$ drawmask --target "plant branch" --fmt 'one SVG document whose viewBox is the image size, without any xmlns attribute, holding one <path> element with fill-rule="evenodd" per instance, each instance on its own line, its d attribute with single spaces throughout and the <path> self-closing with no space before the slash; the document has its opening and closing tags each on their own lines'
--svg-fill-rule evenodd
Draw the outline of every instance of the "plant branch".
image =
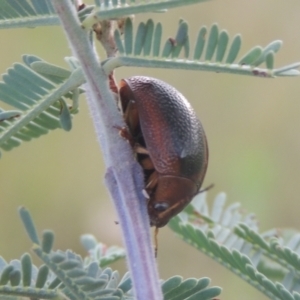
<svg viewBox="0 0 300 300">
<path fill-rule="evenodd" d="M 83 71 L 87 81 L 87 98 L 95 128 L 97 136 L 102 148 L 106 165 L 108 169 L 106 177 L 106 181 L 118 213 L 127 252 L 128 262 L 134 289 L 136 299 L 162 299 L 162 294 L 160 289 L 157 270 L 150 238 L 149 223 L 146 206 L 146 201 L 142 195 L 142 189 L 144 184 L 141 169 L 133 157 L 132 150 L 127 142 L 119 137 L 117 128 L 122 127 L 125 125 L 115 103 L 113 96 L 109 88 L 108 78 L 103 70 L 100 66 L 89 39 L 89 32 L 84 31 L 81 26 L 77 17 L 75 9 L 69 0 L 54 0 L 53 3 L 57 13 L 61 21 L 73 52 L 81 64 Z"/>
<path fill-rule="evenodd" d="M 250 65 L 244 66 L 237 64 L 221 64 L 217 62 L 202 62 L 190 60 L 184 60 L 180 59 L 174 60 L 168 59 L 164 59 L 136 57 L 128 57 L 122 56 L 113 58 L 104 63 L 104 68 L 107 74 L 113 69 L 124 66 L 130 66 L 148 68 L 177 69 L 196 71 L 201 71 L 245 75 L 264 78 L 273 78 L 277 76 L 295 76 L 299 75 L 299 71 L 295 69 L 299 68 L 300 64 L 299 62 L 277 69 L 272 69 L 272 70 L 265 68 L 254 67 Z"/>
</svg>

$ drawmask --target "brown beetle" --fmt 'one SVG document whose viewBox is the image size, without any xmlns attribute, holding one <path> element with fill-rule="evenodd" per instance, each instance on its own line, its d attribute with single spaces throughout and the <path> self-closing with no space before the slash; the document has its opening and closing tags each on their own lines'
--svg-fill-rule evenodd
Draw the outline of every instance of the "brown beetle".
<svg viewBox="0 0 300 300">
<path fill-rule="evenodd" d="M 121 81 L 120 92 L 120 98 L 125 120 L 129 131 L 131 143 L 137 155 L 137 159 L 143 168 L 145 179 L 145 194 L 149 200 L 148 205 L 148 211 L 150 219 L 150 225 L 157 228 L 165 226 L 171 218 L 180 212 L 192 199 L 199 191 L 206 172 L 208 161 L 208 148 L 205 134 L 201 124 L 190 104 L 181 93 L 171 86 L 164 82 L 154 78 L 135 76 Z"/>
</svg>

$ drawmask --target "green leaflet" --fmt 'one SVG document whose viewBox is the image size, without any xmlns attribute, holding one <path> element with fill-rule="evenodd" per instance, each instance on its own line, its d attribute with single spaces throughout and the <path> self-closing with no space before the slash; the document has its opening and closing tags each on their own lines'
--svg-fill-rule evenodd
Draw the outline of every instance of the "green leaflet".
<svg viewBox="0 0 300 300">
<path fill-rule="evenodd" d="M 241 212 L 239 203 L 232 204 L 224 208 L 226 197 L 224 193 L 219 194 L 212 205 L 211 209 L 208 208 L 204 193 L 196 196 L 191 205 L 186 208 L 184 212 L 175 217 L 169 222 L 169 226 L 184 240 L 227 268 L 271 299 L 279 299 L 283 300 L 288 299 L 299 300 L 300 294 L 297 292 L 300 287 L 299 281 L 300 275 L 300 258 L 299 254 L 300 244 L 300 235 L 296 232 L 290 237 L 284 241 L 280 238 L 277 238 L 277 232 L 274 230 L 261 234 L 258 231 L 257 221 L 252 214 L 245 215 Z"/>
<path fill-rule="evenodd" d="M 117 47 L 119 51 L 119 56 L 106 60 L 103 66 L 107 73 L 110 73 L 114 68 L 122 66 L 128 66 L 154 68 L 165 68 L 204 71 L 245 75 L 258 77 L 271 78 L 278 76 L 297 76 L 300 74 L 297 69 L 300 65 L 300 63 L 292 64 L 278 69 L 274 69 L 274 54 L 279 51 L 282 41 L 274 41 L 265 47 L 256 46 L 251 49 L 237 61 L 241 46 L 242 40 L 240 35 L 236 35 L 230 43 L 229 35 L 226 30 L 220 30 L 217 24 L 213 24 L 208 34 L 205 25 L 199 30 L 194 47 L 190 45 L 191 38 L 188 32 L 188 23 L 182 19 L 179 23 L 177 33 L 170 37 L 164 42 L 164 46 L 161 50 L 163 26 L 159 23 L 156 26 L 151 18 L 147 23 L 142 22 L 137 25 L 137 30 L 135 36 L 132 22 L 129 17 L 125 22 L 124 35 L 123 39 L 118 29 L 115 32 L 115 36 Z M 257 68 L 260 64 L 265 64 L 266 68 Z M 154 39 L 152 35 L 154 27 Z"/>
</svg>

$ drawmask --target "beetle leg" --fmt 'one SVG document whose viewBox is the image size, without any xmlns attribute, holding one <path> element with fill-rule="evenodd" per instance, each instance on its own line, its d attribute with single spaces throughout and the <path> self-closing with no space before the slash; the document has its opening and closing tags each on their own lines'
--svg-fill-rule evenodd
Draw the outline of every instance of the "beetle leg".
<svg viewBox="0 0 300 300">
<path fill-rule="evenodd" d="M 134 151 L 139 154 L 144 154 L 149 155 L 149 154 L 148 150 L 144 147 L 143 147 L 137 143 L 134 145 Z"/>
<path fill-rule="evenodd" d="M 116 96 L 118 99 L 118 88 L 114 77 L 114 73 L 112 71 L 111 74 L 109 76 L 109 85 L 111 90 Z"/>
<path fill-rule="evenodd" d="M 119 135 L 123 138 L 125 139 L 130 143 L 131 147 L 134 147 L 135 143 L 133 136 L 132 136 L 127 127 L 113 126 L 115 128 L 119 130 Z"/>
<path fill-rule="evenodd" d="M 155 170 L 149 177 L 148 181 L 146 183 L 146 189 L 151 196 L 151 191 L 156 187 L 158 180 L 158 174 Z"/>
<path fill-rule="evenodd" d="M 150 170 L 154 169 L 154 166 L 152 160 L 151 161 L 150 157 L 146 157 L 146 158 L 139 160 L 140 165 L 141 163 L 142 168 L 146 170 Z"/>
</svg>

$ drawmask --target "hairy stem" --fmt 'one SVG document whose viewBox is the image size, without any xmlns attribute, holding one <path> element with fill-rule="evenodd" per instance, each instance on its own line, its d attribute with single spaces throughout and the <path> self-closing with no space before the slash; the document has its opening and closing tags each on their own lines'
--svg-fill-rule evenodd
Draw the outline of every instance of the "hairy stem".
<svg viewBox="0 0 300 300">
<path fill-rule="evenodd" d="M 129 144 L 119 136 L 117 128 L 125 125 L 115 103 L 113 96 L 109 88 L 108 77 L 100 66 L 89 39 L 89 33 L 82 28 L 77 17 L 76 10 L 72 5 L 70 0 L 54 0 L 53 3 L 64 29 L 73 52 L 79 61 L 87 81 L 87 98 L 95 127 L 97 136 L 101 146 L 107 168 L 106 182 L 117 210 L 127 252 L 128 263 L 136 299 L 149 299 L 154 300 L 162 299 L 162 294 L 160 288 L 157 269 L 151 242 L 149 226 L 149 220 L 146 207 L 146 201 L 141 192 L 143 188 L 143 178 L 140 166 L 135 161 Z"/>
</svg>

